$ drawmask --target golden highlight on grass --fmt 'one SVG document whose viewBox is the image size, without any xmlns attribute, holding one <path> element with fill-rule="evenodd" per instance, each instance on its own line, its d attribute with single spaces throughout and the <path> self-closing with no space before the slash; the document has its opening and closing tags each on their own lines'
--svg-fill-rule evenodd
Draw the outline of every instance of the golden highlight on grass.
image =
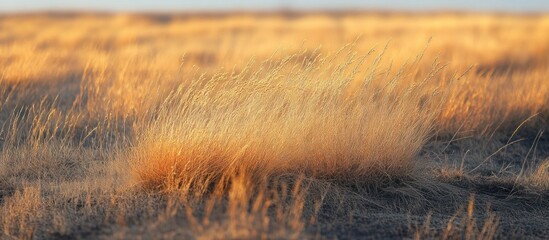
<svg viewBox="0 0 549 240">
<path fill-rule="evenodd" d="M 408 238 L 487 239 L 515 236 L 519 238 L 544 238 L 549 232 L 548 138 L 543 134 L 549 123 L 549 19 L 546 14 L 528 15 L 453 13 L 408 14 L 400 13 L 267 13 L 157 15 L 107 14 L 54 14 L 0 15 L 0 239 L 136 239 L 250 239 L 359 238 L 365 236 L 381 239 Z"/>
<path fill-rule="evenodd" d="M 431 102 L 440 100 L 441 93 L 427 93 L 424 88 L 440 69 L 436 64 L 431 72 L 410 79 L 397 73 L 380 76 L 376 65 L 382 54 L 376 58 L 356 55 L 348 49 L 342 49 L 339 53 L 346 59 L 339 60 L 337 55 L 324 57 L 318 54 L 314 59 L 302 58 L 306 66 L 298 67 L 292 63 L 299 55 L 291 56 L 282 60 L 269 60 L 258 64 L 250 63 L 244 70 L 237 72 L 220 72 L 209 78 L 201 77 L 181 85 L 162 103 L 138 138 L 132 160 L 138 180 L 146 186 L 165 188 L 168 183 L 192 181 L 197 178 L 226 179 L 238 174 L 245 174 L 254 179 L 287 174 L 301 175 L 338 181 L 361 182 L 387 176 L 405 176 L 413 166 L 412 162 L 430 134 L 440 106 Z M 404 65 L 398 72 L 408 71 Z M 361 69 L 371 69 L 365 72 Z"/>
</svg>

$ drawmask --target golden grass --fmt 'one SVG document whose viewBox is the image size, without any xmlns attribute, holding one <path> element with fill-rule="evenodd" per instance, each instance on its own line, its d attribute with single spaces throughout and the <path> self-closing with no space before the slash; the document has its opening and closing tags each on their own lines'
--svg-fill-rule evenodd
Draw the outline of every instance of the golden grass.
<svg viewBox="0 0 549 240">
<path fill-rule="evenodd" d="M 394 176 L 403 175 L 410 170 L 412 161 L 428 137 L 440 104 L 430 104 L 433 99 L 441 101 L 437 93 L 426 94 L 421 91 L 424 85 L 436 74 L 437 68 L 418 80 L 405 79 L 410 86 L 402 86 L 399 74 L 386 76 L 392 82 L 376 87 L 372 81 L 378 73 L 374 68 L 365 75 L 362 82 L 355 82 L 356 87 L 350 89 L 351 83 L 363 67 L 365 59 L 352 57 L 340 63 L 334 63 L 336 57 L 304 59 L 308 66 L 296 68 L 293 64 L 295 56 L 279 61 L 267 61 L 257 66 L 250 66 L 241 72 L 219 73 L 209 79 L 199 78 L 177 88 L 159 108 L 141 136 L 137 137 L 134 156 L 138 178 L 146 185 L 163 186 L 162 181 L 171 177 L 194 178 L 202 176 L 215 179 L 229 177 L 241 171 L 255 179 L 284 174 L 305 175 L 311 177 L 356 182 L 365 181 L 389 175 Z M 287 68 L 295 68 L 287 73 L 282 72 Z"/>
<path fill-rule="evenodd" d="M 406 209 L 425 216 L 412 207 L 414 201 L 427 208 L 436 206 L 438 189 L 451 189 L 449 204 L 463 199 L 462 191 L 423 170 L 432 164 L 443 173 L 453 172 L 437 164 L 447 160 L 460 165 L 458 174 L 447 179 L 475 178 L 480 170 L 502 178 L 516 177 L 509 195 L 519 186 L 532 185 L 534 193 L 543 196 L 547 190 L 547 163 L 539 160 L 546 154 L 542 134 L 531 139 L 536 132 L 549 126 L 549 17 L 545 15 L 446 14 L 296 14 L 247 14 L 221 15 L 155 15 L 41 14 L 0 16 L 0 204 L 2 228 L 0 236 L 8 238 L 97 237 L 129 238 L 154 232 L 162 238 L 305 238 L 332 234 L 319 228 L 345 225 L 346 215 L 365 214 L 374 206 L 400 214 Z M 456 213 L 449 223 L 460 217 L 464 225 L 447 231 L 413 230 L 409 236 L 492 238 L 498 234 L 496 218 L 490 214 L 481 228 L 471 208 L 467 214 Z M 378 200 L 379 191 L 397 195 L 394 199 Z M 517 171 L 507 174 L 517 164 L 504 162 L 522 158 Z M 418 179 L 430 179 L 431 183 L 414 187 Z M 532 145 L 522 146 L 517 139 L 533 140 Z M 440 212 L 453 214 L 455 209 L 439 208 Z M 503 208 L 511 205 L 507 202 L 497 202 Z"/>
</svg>

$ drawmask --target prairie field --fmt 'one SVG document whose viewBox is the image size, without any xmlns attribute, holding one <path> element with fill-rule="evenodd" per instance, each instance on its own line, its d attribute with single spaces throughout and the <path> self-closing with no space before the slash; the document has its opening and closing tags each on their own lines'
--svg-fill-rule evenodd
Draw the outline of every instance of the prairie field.
<svg viewBox="0 0 549 240">
<path fill-rule="evenodd" d="M 502 239 L 546 239 L 549 235 L 549 137 L 544 132 L 549 126 L 549 15 L 439 12 L 411 13 L 371 12 L 239 12 L 176 14 L 38 13 L 0 15 L 0 239 Z"/>
</svg>

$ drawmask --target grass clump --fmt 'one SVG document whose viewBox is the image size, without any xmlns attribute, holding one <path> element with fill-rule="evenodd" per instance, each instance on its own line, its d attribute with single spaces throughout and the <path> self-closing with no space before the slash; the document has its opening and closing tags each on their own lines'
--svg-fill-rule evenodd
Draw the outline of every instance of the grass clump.
<svg viewBox="0 0 549 240">
<path fill-rule="evenodd" d="M 311 59 L 304 58 L 303 65 L 290 64 L 301 55 L 294 55 L 282 60 L 268 60 L 259 64 L 252 63 L 242 71 L 218 73 L 209 78 L 203 76 L 179 86 L 155 112 L 138 138 L 131 162 L 137 181 L 147 188 L 168 189 L 175 178 L 177 184 L 188 183 L 201 179 L 206 179 L 216 182 L 243 173 L 254 179 L 291 174 L 347 182 L 369 182 L 385 176 L 394 177 L 406 175 L 412 169 L 412 162 L 428 137 L 438 110 L 438 105 L 431 102 L 440 95 L 425 92 L 422 86 L 440 70 L 437 64 L 426 77 L 408 76 L 400 74 L 409 66 L 404 66 L 393 74 L 387 69 L 381 77 L 376 68 L 383 53 L 371 62 L 366 62 L 367 56 L 360 57 L 348 49 L 343 49 L 338 53 L 324 57 L 317 55 Z"/>
</svg>

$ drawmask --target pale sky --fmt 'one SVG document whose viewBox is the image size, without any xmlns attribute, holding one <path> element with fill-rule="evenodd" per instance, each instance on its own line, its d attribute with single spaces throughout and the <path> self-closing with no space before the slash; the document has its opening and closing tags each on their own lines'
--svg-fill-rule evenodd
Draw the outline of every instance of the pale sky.
<svg viewBox="0 0 549 240">
<path fill-rule="evenodd" d="M 549 0 L 425 0 L 421 1 L 405 0 L 262 0 L 185 0 L 181 1 L 159 0 L 97 0 L 93 1 L 73 0 L 0 0 L 0 12 L 37 11 L 65 11 L 69 10 L 92 11 L 196 11 L 264 10 L 289 9 L 303 10 L 328 10 L 332 9 L 377 10 L 461 10 L 486 11 L 521 12 L 549 12 Z"/>
</svg>

